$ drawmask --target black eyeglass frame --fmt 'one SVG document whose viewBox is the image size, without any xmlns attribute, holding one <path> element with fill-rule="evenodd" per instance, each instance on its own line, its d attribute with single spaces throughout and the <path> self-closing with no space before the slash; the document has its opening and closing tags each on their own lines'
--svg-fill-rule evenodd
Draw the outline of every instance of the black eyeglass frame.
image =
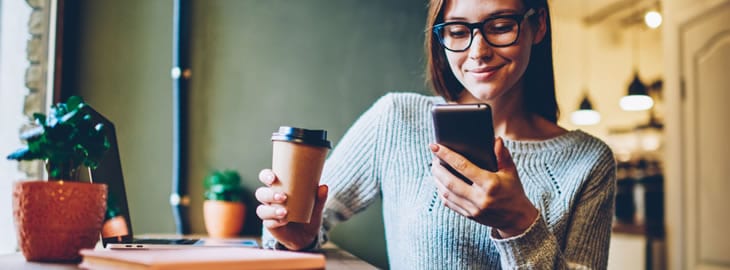
<svg viewBox="0 0 730 270">
<path fill-rule="evenodd" d="M 472 45 L 475 35 L 474 30 L 479 28 L 483 38 L 490 46 L 499 48 L 508 47 L 514 45 L 519 39 L 521 31 L 521 26 L 524 20 L 537 13 L 534 8 L 531 8 L 522 15 L 518 14 L 501 15 L 490 17 L 481 22 L 471 23 L 462 22 L 458 21 L 441 23 L 433 26 L 432 31 L 439 41 L 440 45 L 447 50 L 454 52 L 463 52 L 468 50 Z M 517 22 L 517 34 L 515 38 L 511 43 L 503 45 L 492 44 L 482 31 L 484 25 L 498 19 L 511 19 Z M 455 50 L 448 48 L 444 43 L 443 36 L 440 32 L 444 29 L 443 28 L 450 25 L 464 25 L 469 29 L 470 35 L 469 42 L 465 48 L 461 50 Z"/>
</svg>

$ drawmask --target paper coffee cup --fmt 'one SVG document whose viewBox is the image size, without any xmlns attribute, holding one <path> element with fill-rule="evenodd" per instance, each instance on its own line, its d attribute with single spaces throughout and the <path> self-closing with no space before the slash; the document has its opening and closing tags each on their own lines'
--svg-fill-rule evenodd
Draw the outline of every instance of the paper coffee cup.
<svg viewBox="0 0 730 270">
<path fill-rule="evenodd" d="M 293 127 L 283 126 L 272 135 L 273 148 L 272 169 L 279 180 L 271 186 L 275 192 L 283 192 L 287 194 L 287 199 L 284 206 L 287 210 L 286 220 L 292 222 L 309 223 L 316 198 L 320 178 L 326 155 L 331 146 L 325 130 L 311 130 Z"/>
</svg>

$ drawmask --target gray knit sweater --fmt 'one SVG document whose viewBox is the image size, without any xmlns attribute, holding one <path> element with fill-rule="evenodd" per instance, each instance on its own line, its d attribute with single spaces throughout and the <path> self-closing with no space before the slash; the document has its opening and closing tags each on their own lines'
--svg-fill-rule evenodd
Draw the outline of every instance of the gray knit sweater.
<svg viewBox="0 0 730 270">
<path fill-rule="evenodd" d="M 356 121 L 337 145 L 326 162 L 321 181 L 329 186 L 329 195 L 324 213 L 319 245 L 324 242 L 329 229 L 366 208 L 381 194 L 383 202 L 383 214 L 390 267 L 394 269 L 552 269 L 578 268 L 606 269 L 613 211 L 615 186 L 615 162 L 611 151 L 603 142 L 581 131 L 572 131 L 558 137 L 542 141 L 514 141 L 505 139 L 505 143 L 514 160 L 527 196 L 540 212 L 538 219 L 524 234 L 501 240 L 492 229 L 469 219 L 444 206 L 437 197 L 435 185 L 428 164 L 434 158 L 427 145 L 435 140 L 430 114 L 432 104 L 445 102 L 442 98 L 408 93 L 391 93 L 382 97 Z M 263 246 L 275 249 L 276 242 L 264 228 Z"/>
</svg>

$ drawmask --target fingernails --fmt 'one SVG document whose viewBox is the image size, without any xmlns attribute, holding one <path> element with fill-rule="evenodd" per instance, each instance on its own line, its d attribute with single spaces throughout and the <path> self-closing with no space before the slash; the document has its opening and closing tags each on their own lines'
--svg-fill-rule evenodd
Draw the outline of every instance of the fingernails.
<svg viewBox="0 0 730 270">
<path fill-rule="evenodd" d="M 262 181 L 263 180 L 267 182 L 267 184 L 271 184 L 274 180 L 274 175 L 269 171 L 262 171 L 261 174 Z"/>
<path fill-rule="evenodd" d="M 284 201 L 286 199 L 286 195 L 282 193 L 275 193 L 274 196 L 274 200 L 277 201 Z"/>
<path fill-rule="evenodd" d="M 432 144 L 434 143 L 430 144 L 429 145 L 429 146 L 432 152 L 437 152 L 439 150 L 439 146 L 436 144 Z"/>
<path fill-rule="evenodd" d="M 275 214 L 279 217 L 283 217 L 285 216 L 287 212 L 286 209 L 280 208 L 275 211 Z"/>
<path fill-rule="evenodd" d="M 326 200 L 326 198 L 328 191 L 328 186 L 326 185 L 320 185 L 317 191 L 317 196 L 319 201 L 322 197 L 323 198 Z"/>
</svg>

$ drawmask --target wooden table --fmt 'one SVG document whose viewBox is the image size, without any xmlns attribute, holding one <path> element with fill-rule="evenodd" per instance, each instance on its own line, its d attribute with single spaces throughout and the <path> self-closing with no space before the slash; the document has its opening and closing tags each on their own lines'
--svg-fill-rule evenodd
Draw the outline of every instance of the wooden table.
<svg viewBox="0 0 730 270">
<path fill-rule="evenodd" d="M 353 269 L 357 270 L 364 269 L 377 269 L 377 268 L 358 258 L 346 251 L 339 248 L 330 242 L 323 247 L 323 253 L 326 258 L 326 269 Z M 7 269 L 32 270 L 58 270 L 79 269 L 76 264 L 49 263 L 27 262 L 21 253 L 17 252 L 16 253 L 0 255 L 0 269 Z"/>
</svg>

